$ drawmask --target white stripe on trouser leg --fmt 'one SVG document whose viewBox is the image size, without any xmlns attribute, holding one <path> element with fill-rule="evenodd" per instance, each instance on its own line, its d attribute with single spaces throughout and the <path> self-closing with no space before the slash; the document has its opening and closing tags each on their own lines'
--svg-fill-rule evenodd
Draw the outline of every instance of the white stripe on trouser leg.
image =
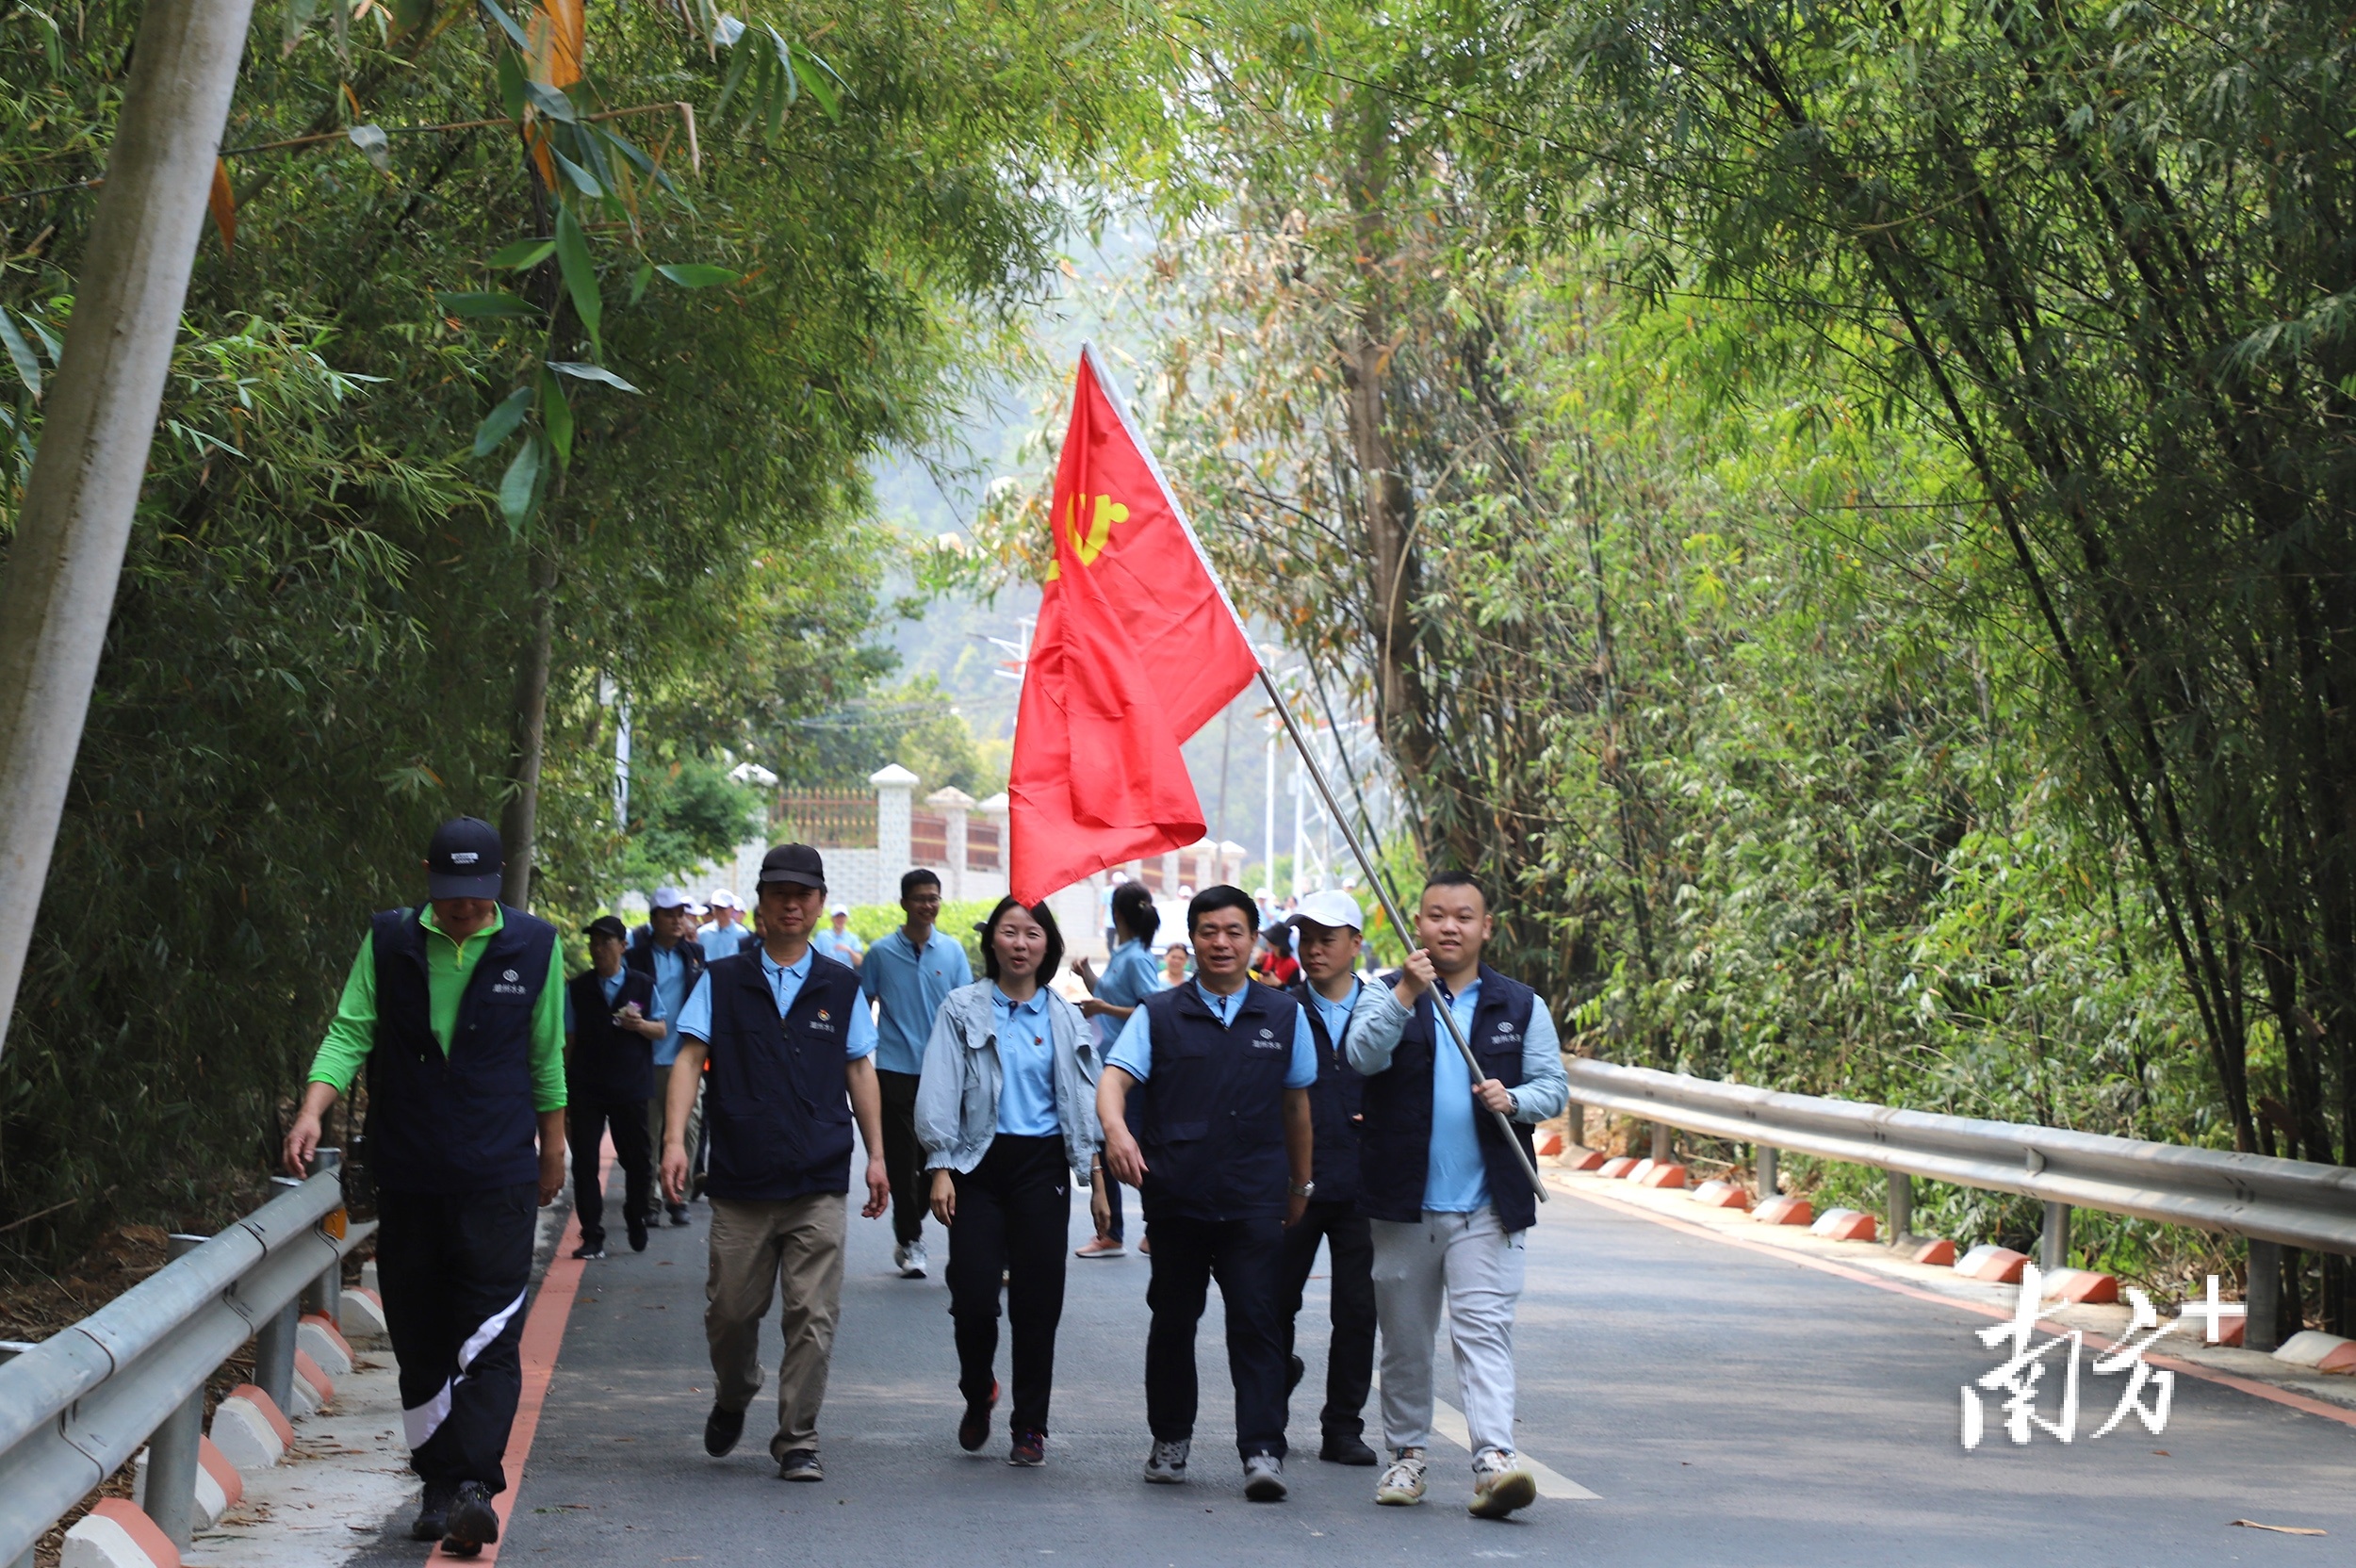
<svg viewBox="0 0 2356 1568">
<path fill-rule="evenodd" d="M 422 1446 L 434 1433 L 450 1414 L 452 1404 L 454 1381 L 448 1381 L 422 1406 L 403 1409 L 404 1434 L 409 1446 L 413 1451 Z"/>
<path fill-rule="evenodd" d="M 466 1339 L 459 1353 L 457 1374 L 448 1381 L 422 1406 L 403 1411 L 404 1432 L 409 1446 L 413 1451 L 427 1443 L 450 1413 L 456 1384 L 464 1380 L 474 1361 L 498 1338 L 524 1303 L 525 1293 L 520 1294 L 502 1310 L 486 1320 Z"/>
<path fill-rule="evenodd" d="M 464 1344 L 458 1356 L 458 1370 L 462 1377 L 480 1354 L 496 1339 L 524 1304 L 525 1293 L 519 1292 L 518 1296 L 501 1311 L 486 1320 Z"/>
</svg>

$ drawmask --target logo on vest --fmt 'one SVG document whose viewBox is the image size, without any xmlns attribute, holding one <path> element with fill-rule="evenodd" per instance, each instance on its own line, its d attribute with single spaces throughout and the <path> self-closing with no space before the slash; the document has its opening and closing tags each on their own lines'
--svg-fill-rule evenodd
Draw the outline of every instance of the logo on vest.
<svg viewBox="0 0 2356 1568">
<path fill-rule="evenodd" d="M 503 971 L 502 977 L 505 981 L 514 982 L 519 978 L 518 972 L 514 968 Z"/>
<path fill-rule="evenodd" d="M 1259 1031 L 1257 1038 L 1250 1042 L 1251 1048 L 1257 1050 L 1278 1051 L 1284 1047 L 1277 1040 L 1272 1030 L 1263 1026 Z"/>
<path fill-rule="evenodd" d="M 829 1021 L 831 1016 L 828 1010 L 823 1007 L 816 1010 L 815 1021 L 810 1025 L 815 1031 L 832 1033 L 835 1026 Z"/>
</svg>

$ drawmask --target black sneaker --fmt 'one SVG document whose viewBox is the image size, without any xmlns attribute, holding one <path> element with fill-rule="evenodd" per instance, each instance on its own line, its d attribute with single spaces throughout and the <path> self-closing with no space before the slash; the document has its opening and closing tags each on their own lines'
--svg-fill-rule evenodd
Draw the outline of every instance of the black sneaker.
<svg viewBox="0 0 2356 1568">
<path fill-rule="evenodd" d="M 607 1256 L 601 1241 L 597 1243 L 584 1242 L 571 1252 L 572 1259 L 583 1261 L 596 1261 L 604 1260 Z"/>
<path fill-rule="evenodd" d="M 488 1489 L 481 1482 L 468 1480 L 458 1484 L 446 1522 L 442 1549 L 450 1556 L 474 1557 L 483 1545 L 499 1540 L 499 1526 Z"/>
<path fill-rule="evenodd" d="M 728 1412 L 715 1405 L 708 1417 L 704 1433 L 704 1444 L 707 1453 L 713 1457 L 722 1457 L 731 1452 L 741 1437 L 745 1419 L 744 1411 Z"/>
<path fill-rule="evenodd" d="M 1288 1399 L 1305 1377 L 1305 1364 L 1302 1358 L 1296 1354 L 1287 1356 L 1286 1396 Z"/>
<path fill-rule="evenodd" d="M 1378 1462 L 1378 1454 L 1358 1436 L 1329 1434 L 1324 1439 L 1319 1454 L 1320 1461 L 1353 1466 L 1374 1466 Z"/>
<path fill-rule="evenodd" d="M 813 1449 L 796 1449 L 786 1452 L 778 1459 L 778 1474 L 781 1480 L 815 1482 L 825 1479 L 817 1450 Z"/>
<path fill-rule="evenodd" d="M 648 1230 L 645 1218 L 632 1216 L 628 1221 L 628 1238 L 632 1252 L 644 1252 L 648 1245 Z"/>
<path fill-rule="evenodd" d="M 988 1440 L 992 1413 L 1000 1393 L 1000 1385 L 994 1380 L 989 1401 L 979 1406 L 969 1405 L 958 1428 L 958 1441 L 963 1450 L 970 1453 L 978 1451 Z"/>
<path fill-rule="evenodd" d="M 686 1203 L 668 1204 L 668 1216 L 671 1226 L 682 1228 L 690 1226 L 692 1222 Z"/>
<path fill-rule="evenodd" d="M 430 1481 L 424 1484 L 419 1513 L 409 1532 L 411 1539 L 420 1541 L 439 1541 L 445 1533 L 448 1515 L 456 1489 L 452 1483 Z"/>
<path fill-rule="evenodd" d="M 1018 1431 L 1013 1434 L 1007 1462 L 1009 1465 L 1021 1467 L 1037 1467 L 1044 1464 L 1044 1444 L 1046 1434 L 1042 1431 Z"/>
</svg>

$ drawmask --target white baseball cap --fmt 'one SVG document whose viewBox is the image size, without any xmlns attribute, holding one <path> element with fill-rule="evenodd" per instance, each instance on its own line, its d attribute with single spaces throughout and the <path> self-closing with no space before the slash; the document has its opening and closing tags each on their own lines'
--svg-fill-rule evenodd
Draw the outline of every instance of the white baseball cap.
<svg viewBox="0 0 2356 1568">
<path fill-rule="evenodd" d="M 725 888 L 714 890 L 710 895 L 709 902 L 712 908 L 735 908 L 740 906 L 738 897 L 730 890 Z"/>
<path fill-rule="evenodd" d="M 657 888 L 649 897 L 649 908 L 655 910 L 691 906 L 692 902 L 686 894 L 676 887 L 663 886 Z"/>
<path fill-rule="evenodd" d="M 828 912 L 830 918 L 836 916 L 847 916 L 850 912 L 847 905 L 838 904 L 831 906 Z"/>
<path fill-rule="evenodd" d="M 1337 890 L 1324 890 L 1311 893 L 1301 900 L 1298 909 L 1289 918 L 1289 923 L 1309 923 L 1328 927 L 1347 927 L 1353 930 L 1363 930 L 1363 915 L 1358 902 L 1348 893 Z"/>
</svg>

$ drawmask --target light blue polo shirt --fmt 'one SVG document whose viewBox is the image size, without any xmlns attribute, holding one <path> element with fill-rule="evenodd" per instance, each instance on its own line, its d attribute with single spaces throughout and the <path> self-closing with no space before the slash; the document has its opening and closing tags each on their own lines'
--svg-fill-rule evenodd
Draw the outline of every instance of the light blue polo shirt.
<svg viewBox="0 0 2356 1568">
<path fill-rule="evenodd" d="M 1491 1203 L 1486 1168 L 1477 1132 L 1477 1119 L 1487 1116 L 1468 1091 L 1469 1074 L 1463 1056 L 1435 1021 L 1432 1132 L 1423 1208 L 1434 1212 L 1473 1213 Z M 1559 1037 L 1548 1009 L 1542 1001 L 1535 1003 L 1523 1044 L 1525 1059 L 1537 1058 L 1560 1075 Z M 1477 978 L 1453 996 L 1450 1010 L 1466 1038 L 1470 1039 L 1481 985 Z M 1541 1077 L 1525 1068 L 1526 1080 Z"/>
<path fill-rule="evenodd" d="M 1141 1005 L 1131 1015 L 1107 1056 L 1108 1064 L 1120 1068 L 1139 1083 L 1150 1080 L 1152 1065 L 1152 1037 L 1149 1013 Z M 1285 1088 L 1308 1088 L 1316 1083 L 1317 1072 L 1316 1047 L 1306 1014 L 1296 1005 L 1294 1037 L 1284 1083 Z M 1239 1009 L 1243 991 L 1226 995 L 1210 992 L 1197 980 L 1194 985 L 1198 994 L 1223 1028 L 1232 1025 L 1235 1012 Z"/>
<path fill-rule="evenodd" d="M 877 1070 L 913 1075 L 920 1074 L 934 1019 L 950 991 L 973 982 L 970 963 L 961 944 L 936 929 L 921 952 L 908 941 L 904 927 L 878 939 L 860 967 L 861 993 L 879 1004 Z"/>
<path fill-rule="evenodd" d="M 793 965 L 779 965 L 763 949 L 757 954 L 761 971 L 776 999 L 779 1018 L 786 1016 L 808 976 L 813 953 L 808 949 Z M 689 1037 L 708 1044 L 711 1029 L 710 972 L 699 978 L 682 1009 L 673 1037 Z M 877 1048 L 876 1027 L 866 1006 L 853 1006 L 846 1034 L 845 1060 L 856 1060 L 871 1055 Z"/>
<path fill-rule="evenodd" d="M 667 1019 L 680 1016 L 686 990 L 686 961 L 677 946 L 668 950 L 649 941 L 648 950 L 652 956 L 654 1001 L 661 1013 L 648 1015 Z M 678 1032 L 670 1031 L 663 1038 L 653 1042 L 653 1062 L 658 1068 L 670 1066 L 678 1052 Z M 682 939 L 681 945 L 693 939 Z"/>
<path fill-rule="evenodd" d="M 1133 1008 L 1161 988 L 1159 970 L 1144 941 L 1133 939 L 1121 944 L 1111 955 L 1094 993 L 1098 1000 L 1115 1005 Z M 1109 1050 L 1127 1021 L 1102 1014 L 1093 1021 L 1098 1028 L 1101 1046 Z"/>
<path fill-rule="evenodd" d="M 1054 1085 L 1054 1055 L 1043 988 L 1023 1003 L 1013 1002 L 993 984 L 990 988 L 993 1029 L 1002 1072 L 996 1132 L 1018 1136 L 1049 1136 L 1060 1131 Z"/>
</svg>

